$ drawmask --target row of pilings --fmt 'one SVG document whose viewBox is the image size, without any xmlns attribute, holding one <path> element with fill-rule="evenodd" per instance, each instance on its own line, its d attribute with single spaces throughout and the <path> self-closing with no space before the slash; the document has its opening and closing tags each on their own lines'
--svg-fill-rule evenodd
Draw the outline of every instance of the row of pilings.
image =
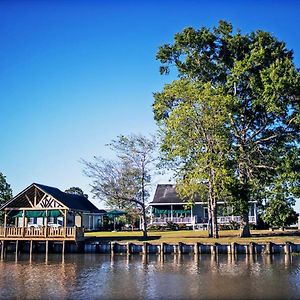
<svg viewBox="0 0 300 300">
<path fill-rule="evenodd" d="M 270 242 L 266 243 L 247 243 L 243 244 L 234 242 L 229 244 L 225 244 L 215 243 L 211 244 L 201 243 L 160 243 L 161 244 L 145 242 L 141 243 L 126 242 L 128 243 L 87 241 L 83 242 L 69 242 L 65 241 L 61 242 L 45 241 L 1 241 L 1 257 L 3 258 L 6 253 L 49 253 L 84 253 L 123 254 L 209 254 L 213 255 L 226 254 L 281 254 L 300 253 L 300 244 L 298 244 L 287 242 L 283 244 L 278 244 Z"/>
</svg>

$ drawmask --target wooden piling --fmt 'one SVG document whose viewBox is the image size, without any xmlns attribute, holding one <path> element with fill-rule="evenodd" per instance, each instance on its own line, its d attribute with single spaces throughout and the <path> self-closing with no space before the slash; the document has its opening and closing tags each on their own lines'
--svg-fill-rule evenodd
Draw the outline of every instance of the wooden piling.
<svg viewBox="0 0 300 300">
<path fill-rule="evenodd" d="M 161 243 L 160 247 L 160 251 L 161 255 L 164 255 L 165 251 L 165 243 Z"/>
<path fill-rule="evenodd" d="M 216 243 L 212 245 L 211 246 L 211 253 L 212 255 L 216 255 L 217 253 L 217 244 Z"/>
<path fill-rule="evenodd" d="M 288 255 L 290 254 L 290 250 L 291 246 L 290 248 L 290 242 L 286 242 L 284 246 L 284 253 Z"/>
<path fill-rule="evenodd" d="M 145 242 L 143 244 L 143 254 L 145 254 L 145 256 L 148 252 L 148 244 L 149 243 Z"/>
<path fill-rule="evenodd" d="M 182 254 L 182 244 L 180 241 L 178 244 L 178 249 L 177 247 L 178 250 L 178 254 Z"/>
<path fill-rule="evenodd" d="M 232 242 L 231 245 L 230 249 L 231 247 L 230 251 L 231 249 L 230 253 L 234 255 L 236 254 L 236 243 L 234 242 Z"/>
<path fill-rule="evenodd" d="M 255 253 L 255 243 L 251 242 L 249 244 L 249 254 L 252 255 Z"/>
<path fill-rule="evenodd" d="M 19 241 L 17 240 L 16 239 L 15 246 L 15 257 L 17 261 L 18 253 L 18 245 Z"/>
<path fill-rule="evenodd" d="M 4 258 L 5 245 L 5 241 L 3 239 L 1 242 L 1 260 L 5 259 Z"/>
<path fill-rule="evenodd" d="M 273 250 L 272 248 L 272 244 L 273 243 L 269 242 L 265 244 L 265 249 L 264 253 L 267 254 L 272 254 Z"/>
<path fill-rule="evenodd" d="M 199 254 L 199 243 L 195 243 L 194 246 L 194 254 L 197 255 Z"/>
<path fill-rule="evenodd" d="M 131 249 L 132 247 L 130 242 L 127 242 L 126 252 L 127 254 L 131 254 L 132 253 Z"/>
<path fill-rule="evenodd" d="M 111 255 L 113 255 L 115 250 L 114 247 L 115 249 L 115 242 L 111 242 L 111 248 L 110 246 Z"/>
<path fill-rule="evenodd" d="M 32 260 L 32 256 L 33 246 L 33 240 L 30 240 L 30 248 L 29 252 L 30 262 Z"/>
<path fill-rule="evenodd" d="M 65 251 L 65 241 L 66 243 L 65 239 L 62 243 L 62 254 L 64 257 Z"/>
</svg>

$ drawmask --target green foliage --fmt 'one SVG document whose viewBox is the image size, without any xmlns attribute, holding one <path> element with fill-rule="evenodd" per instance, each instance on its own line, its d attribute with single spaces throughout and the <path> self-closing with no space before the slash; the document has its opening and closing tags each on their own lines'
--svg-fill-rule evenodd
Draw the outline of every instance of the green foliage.
<svg viewBox="0 0 300 300">
<path fill-rule="evenodd" d="M 88 195 L 84 193 L 82 189 L 78 187 L 70 187 L 69 189 L 65 190 L 65 193 L 73 194 L 83 196 L 87 198 L 88 198 Z"/>
<path fill-rule="evenodd" d="M 10 186 L 11 185 L 7 183 L 6 178 L 0 171 L 0 206 L 12 198 L 12 190 Z"/>
<path fill-rule="evenodd" d="M 175 35 L 173 44 L 164 44 L 158 51 L 157 58 L 162 64 L 160 70 L 162 74 L 168 74 L 174 65 L 180 78 L 165 86 L 163 92 L 156 93 L 153 107 L 156 121 L 160 127 L 163 142 L 162 149 L 165 153 L 165 159 L 173 164 L 173 168 L 177 170 L 177 178 L 182 179 L 185 186 L 182 191 L 198 189 L 197 193 L 209 194 L 207 182 L 211 184 L 210 196 L 218 199 L 222 197 L 231 203 L 242 218 L 241 236 L 249 235 L 248 209 L 250 200 L 262 200 L 269 189 L 276 193 L 277 189 L 273 189 L 274 181 L 284 180 L 281 185 L 282 189 L 289 190 L 289 196 L 297 196 L 289 186 L 298 186 L 299 180 L 298 176 L 290 176 L 280 167 L 284 164 L 292 165 L 299 160 L 299 130 L 300 120 L 299 109 L 300 87 L 300 74 L 293 62 L 293 52 L 287 49 L 284 42 L 280 41 L 269 33 L 259 30 L 243 35 L 238 29 L 235 33 L 231 24 L 221 20 L 219 26 L 212 29 L 203 27 L 198 30 L 187 28 Z M 206 135 L 207 139 L 202 139 L 200 128 Z M 292 148 L 293 155 L 289 155 Z"/>
<path fill-rule="evenodd" d="M 268 202 L 268 203 L 262 216 L 262 218 L 269 226 L 274 227 L 284 228 L 286 226 L 291 225 L 296 223 L 298 219 L 298 216 L 292 207 L 295 203 L 295 201 L 293 200 L 273 199 Z"/>
<path fill-rule="evenodd" d="M 6 178 L 3 174 L 3 173 L 0 172 L 0 206 L 2 206 L 2 205 L 13 197 L 12 192 L 12 188 L 11 190 L 10 184 L 7 183 Z M 3 221 L 3 213 L 0 212 L 0 223 L 4 222 Z"/>
</svg>

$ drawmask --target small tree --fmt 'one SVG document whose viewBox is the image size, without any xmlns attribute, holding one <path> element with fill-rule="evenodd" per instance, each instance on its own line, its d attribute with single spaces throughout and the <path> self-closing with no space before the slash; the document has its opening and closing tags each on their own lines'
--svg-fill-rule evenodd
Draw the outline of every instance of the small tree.
<svg viewBox="0 0 300 300">
<path fill-rule="evenodd" d="M 292 206 L 295 204 L 295 201 L 291 199 L 283 200 L 285 199 L 272 199 L 266 206 L 264 213 L 262 216 L 263 221 L 266 222 L 269 226 L 274 227 L 278 227 L 283 229 L 286 226 L 294 224 L 297 222 L 298 216 L 296 212 L 294 210 Z"/>
<path fill-rule="evenodd" d="M 6 202 L 12 198 L 12 190 L 9 184 L 7 183 L 6 178 L 0 171 L 0 206 L 1 206 Z M 0 223 L 3 223 L 3 214 L 4 213 L 0 212 Z"/>
<path fill-rule="evenodd" d="M 153 136 L 151 139 L 141 135 L 131 135 L 127 136 L 121 135 L 111 142 L 108 146 L 116 153 L 116 160 L 109 160 L 98 157 L 94 157 L 94 161 L 90 162 L 83 160 L 84 168 L 84 174 L 92 179 L 92 193 L 98 198 L 105 202 L 108 206 L 117 208 L 130 209 L 138 208 L 143 220 L 143 231 L 144 237 L 147 237 L 146 206 L 146 202 L 149 196 L 149 188 L 151 181 L 151 175 L 155 160 L 154 154 L 156 149 L 156 142 Z"/>
<path fill-rule="evenodd" d="M 84 193 L 82 189 L 78 187 L 70 187 L 69 189 L 65 190 L 65 193 L 73 194 L 83 196 L 86 198 L 88 198 L 88 195 Z"/>
</svg>

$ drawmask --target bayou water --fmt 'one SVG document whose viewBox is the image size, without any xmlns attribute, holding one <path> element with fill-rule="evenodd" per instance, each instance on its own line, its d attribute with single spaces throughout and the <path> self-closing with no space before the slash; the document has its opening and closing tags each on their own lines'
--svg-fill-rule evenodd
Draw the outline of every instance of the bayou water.
<svg viewBox="0 0 300 300">
<path fill-rule="evenodd" d="M 122 255 L 72 254 L 63 256 L 51 254 L 47 260 L 40 254 L 34 255 L 31 260 L 24 254 L 16 259 L 11 253 L 0 264 L 0 299 L 141 299 L 300 299 L 300 257 L 284 255 L 265 256 L 261 255 L 255 256 L 240 255 L 235 257 L 222 255 L 216 257 L 209 255 L 147 255 Z"/>
</svg>

